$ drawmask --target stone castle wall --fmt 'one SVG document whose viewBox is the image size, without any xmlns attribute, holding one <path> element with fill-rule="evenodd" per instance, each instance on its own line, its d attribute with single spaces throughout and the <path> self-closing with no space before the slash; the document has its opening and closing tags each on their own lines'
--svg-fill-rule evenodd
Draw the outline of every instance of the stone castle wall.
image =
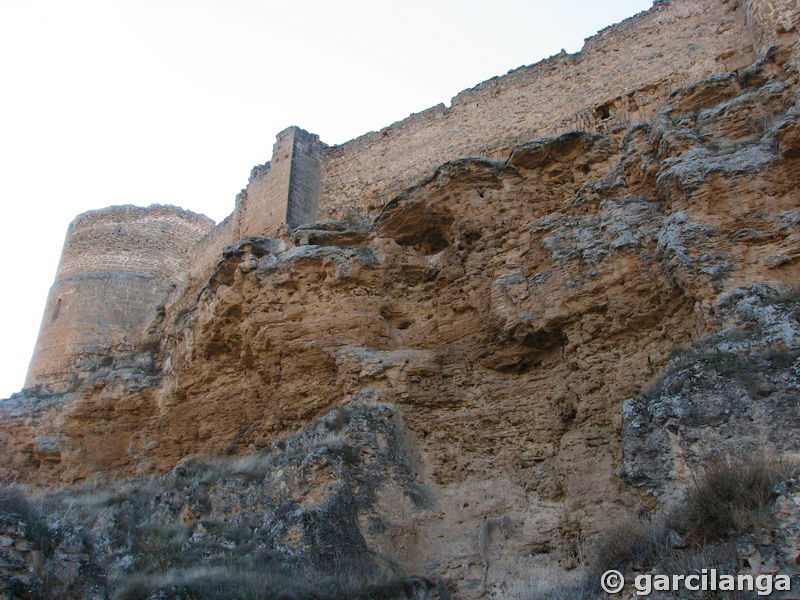
<svg viewBox="0 0 800 600">
<path fill-rule="evenodd" d="M 266 164 L 253 170 L 248 186 L 243 192 L 242 201 L 238 203 L 234 215 L 241 224 L 242 232 L 253 232 L 253 234 L 266 234 L 282 224 L 285 218 L 292 159 L 293 139 L 293 132 L 291 128 L 278 134 L 273 149 L 272 159 Z"/>
<path fill-rule="evenodd" d="M 318 204 L 321 153 L 325 144 L 321 143 L 318 136 L 293 126 L 279 133 L 273 149 L 273 156 L 269 163 L 255 168 L 234 213 L 236 220 L 240 221 L 243 234 L 256 235 L 271 233 L 286 224 L 292 227 L 315 220 Z"/>
<path fill-rule="evenodd" d="M 652 9 L 604 30 L 588 40 L 580 54 L 559 54 L 532 66 L 519 68 L 501 77 L 493 78 L 455 96 L 450 107 L 436 106 L 383 129 L 324 151 L 320 211 L 322 217 L 338 216 L 345 208 L 356 206 L 364 213 L 373 213 L 398 192 L 431 173 L 441 163 L 461 155 L 504 159 L 514 144 L 574 128 L 599 130 L 610 124 L 633 122 L 651 116 L 656 106 L 662 104 L 669 90 L 714 72 L 732 70 L 749 64 L 754 60 L 752 34 L 747 30 L 745 12 L 732 2 L 678 0 L 655 5 Z"/>
<path fill-rule="evenodd" d="M 713 73 L 742 69 L 761 55 L 800 19 L 794 0 L 673 0 L 655 2 L 653 8 L 612 26 L 587 39 L 582 52 L 572 55 L 564 53 L 484 82 L 453 97 L 450 108 L 441 104 L 337 146 L 325 146 L 318 137 L 293 126 L 278 134 L 271 162 L 256 169 L 235 212 L 241 235 L 269 235 L 285 225 L 290 227 L 315 220 L 372 217 L 397 193 L 430 175 L 441 163 L 466 155 L 504 160 L 515 144 L 573 129 L 604 131 L 650 118 L 666 102 L 669 91 Z"/>
<path fill-rule="evenodd" d="M 170 206 L 152 206 L 148 208 L 117 206 L 81 214 L 69 226 L 55 282 L 50 290 L 35 349 L 26 380 L 25 388 L 43 387 L 52 392 L 67 391 L 75 383 L 76 367 L 99 356 L 107 355 L 110 349 L 131 349 L 143 340 L 143 333 L 153 318 L 157 307 L 184 278 L 191 249 L 213 227 L 213 221 L 204 216 Z"/>
<path fill-rule="evenodd" d="M 759 55 L 764 54 L 771 45 L 782 45 L 786 42 L 794 44 L 795 56 L 795 64 L 797 64 L 797 26 L 800 21 L 800 4 L 795 0 L 739 0 L 738 3 L 744 11 L 747 25 L 753 37 L 754 47 Z"/>
<path fill-rule="evenodd" d="M 326 145 L 320 141 L 318 136 L 293 126 L 277 134 L 271 161 L 253 168 L 247 185 L 237 198 L 234 211 L 197 242 L 192 252 L 193 258 L 190 268 L 190 279 L 195 282 L 204 278 L 220 258 L 224 247 L 233 243 L 244 235 L 277 235 L 285 226 L 292 227 L 316 220 L 318 203 L 322 153 Z"/>
<path fill-rule="evenodd" d="M 318 220 L 374 216 L 396 193 L 430 175 L 439 164 L 464 155 L 504 159 L 515 144 L 570 129 L 609 130 L 651 117 L 658 106 L 664 104 L 670 90 L 711 73 L 741 69 L 774 44 L 795 39 L 800 12 L 796 0 L 673 0 L 655 2 L 652 9 L 607 28 L 588 40 L 580 54 L 562 54 L 481 83 L 453 97 L 450 107 L 439 105 L 338 146 L 327 147 L 317 136 L 294 126 L 278 133 L 270 162 L 254 168 L 246 189 L 241 192 L 231 215 L 215 227 L 206 218 L 169 207 L 117 207 L 80 215 L 70 227 L 59 269 L 48 303 L 25 387 L 56 382 L 61 386 L 77 357 L 140 341 L 143 329 L 172 286 L 187 279 L 194 284 L 208 276 L 225 246 L 246 235 L 277 235 L 283 229 Z"/>
<path fill-rule="evenodd" d="M 180 280 L 185 269 L 187 251 L 214 226 L 213 221 L 202 215 L 171 206 L 156 206 L 145 208 L 130 206 L 116 206 L 84 213 L 75 218 L 69 226 L 56 276 L 57 280 L 89 272 L 127 272 L 146 273 L 175 281 Z"/>
<path fill-rule="evenodd" d="M 221 259 L 224 248 L 240 237 L 240 229 L 239 214 L 234 212 L 222 221 L 196 242 L 191 252 L 192 258 L 188 265 L 187 280 L 196 284 L 201 282 L 208 277 L 216 263 Z"/>
</svg>

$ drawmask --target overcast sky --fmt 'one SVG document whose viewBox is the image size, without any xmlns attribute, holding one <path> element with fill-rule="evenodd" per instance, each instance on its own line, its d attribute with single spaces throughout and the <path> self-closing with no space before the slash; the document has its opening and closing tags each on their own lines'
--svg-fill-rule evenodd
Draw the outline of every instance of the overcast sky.
<svg viewBox="0 0 800 600">
<path fill-rule="evenodd" d="M 52 283 L 68 223 L 80 212 L 117 204 L 174 204 L 207 215 L 218 222 L 232 211 L 235 196 L 246 183 L 251 166 L 269 160 L 276 133 L 292 124 L 317 134 L 328 144 L 341 143 L 444 101 L 486 79 L 562 51 L 579 52 L 585 37 L 651 6 L 650 0 L 598 0 L 389 1 L 151 0 L 0 0 L 0 259 L 3 265 L 0 298 L 0 399 L 21 388 L 34 345 L 48 290 Z"/>
</svg>

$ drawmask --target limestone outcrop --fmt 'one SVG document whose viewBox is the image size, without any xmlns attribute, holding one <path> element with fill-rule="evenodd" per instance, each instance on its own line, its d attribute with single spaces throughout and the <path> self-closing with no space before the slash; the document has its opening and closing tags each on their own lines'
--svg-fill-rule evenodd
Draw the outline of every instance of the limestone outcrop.
<svg viewBox="0 0 800 600">
<path fill-rule="evenodd" d="M 12 600 L 37 600 L 43 598 L 82 598 L 88 600 L 105 600 L 109 597 L 105 571 L 105 561 L 95 545 L 92 538 L 84 528 L 71 524 L 62 510 L 46 515 L 24 497 L 20 490 L 3 485 L 0 489 L 0 598 Z"/>
<path fill-rule="evenodd" d="M 658 380 L 642 394 L 627 401 L 623 407 L 623 475 L 632 485 L 645 488 L 655 497 L 681 489 L 676 483 L 690 484 L 692 475 L 717 454 L 760 453 L 765 444 L 777 454 L 796 453 L 796 436 L 800 423 L 796 400 L 800 387 L 797 362 L 800 357 L 799 321 L 800 299 L 796 293 L 783 295 L 765 284 L 736 289 L 718 304 L 718 313 L 727 326 L 716 333 L 689 346 L 675 350 Z"/>
</svg>

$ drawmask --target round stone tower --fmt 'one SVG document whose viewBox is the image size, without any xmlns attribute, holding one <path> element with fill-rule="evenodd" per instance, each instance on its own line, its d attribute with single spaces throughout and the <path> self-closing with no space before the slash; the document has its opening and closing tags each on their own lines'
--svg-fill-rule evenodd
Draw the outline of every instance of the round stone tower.
<svg viewBox="0 0 800 600">
<path fill-rule="evenodd" d="M 206 217 L 176 207 L 155 205 L 145 208 L 127 205 L 86 212 L 75 218 L 68 229 L 55 281 L 50 290 L 37 341 L 25 383 L 25 389 L 38 388 L 45 392 L 62 393 L 72 388 L 79 372 L 87 370 L 100 359 L 114 353 L 130 351 L 144 340 L 144 334 L 158 307 L 184 275 L 191 251 L 199 240 L 212 229 L 215 223 Z"/>
</svg>

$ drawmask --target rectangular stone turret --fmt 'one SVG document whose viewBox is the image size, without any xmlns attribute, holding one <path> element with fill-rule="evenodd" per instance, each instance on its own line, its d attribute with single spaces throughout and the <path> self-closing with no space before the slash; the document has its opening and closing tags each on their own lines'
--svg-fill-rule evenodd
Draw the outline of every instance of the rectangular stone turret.
<svg viewBox="0 0 800 600">
<path fill-rule="evenodd" d="M 317 136 L 293 125 L 279 133 L 273 149 L 272 159 L 265 167 L 256 170 L 246 189 L 246 200 L 240 220 L 240 235 L 268 235 L 285 224 L 290 228 L 314 221 L 317 216 L 322 149 L 327 146 Z"/>
</svg>

